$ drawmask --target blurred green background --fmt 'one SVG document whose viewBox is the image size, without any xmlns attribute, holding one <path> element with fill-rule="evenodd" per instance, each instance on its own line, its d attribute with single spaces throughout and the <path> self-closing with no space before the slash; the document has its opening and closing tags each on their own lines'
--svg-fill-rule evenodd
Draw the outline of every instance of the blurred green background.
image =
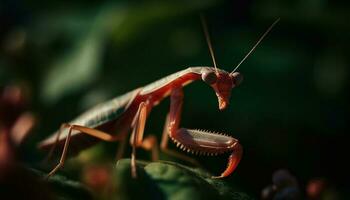
<svg viewBox="0 0 350 200">
<path fill-rule="evenodd" d="M 212 65 L 199 18 L 199 13 L 205 13 L 218 63 L 221 69 L 231 71 L 273 21 L 280 17 L 281 21 L 239 69 L 245 78 L 241 86 L 233 90 L 230 107 L 221 113 L 218 109 L 217 100 L 212 90 L 201 82 L 196 82 L 185 88 L 185 99 L 182 120 L 182 127 L 207 129 L 228 133 L 239 140 L 244 148 L 243 158 L 236 172 L 227 181 L 258 198 L 262 188 L 271 183 L 271 173 L 280 168 L 289 169 L 297 178 L 303 189 L 312 178 L 322 177 L 341 196 L 348 195 L 348 166 L 345 162 L 349 152 L 347 139 L 349 106 L 347 97 L 349 90 L 348 84 L 349 64 L 348 47 L 350 43 L 349 1 L 306 0 L 302 1 L 253 0 L 217 1 L 206 0 L 198 1 L 72 1 L 1 0 L 0 8 L 0 86 L 18 85 L 24 89 L 29 101 L 28 109 L 37 116 L 37 125 L 28 141 L 21 149 L 21 159 L 30 166 L 44 158 L 36 151 L 35 144 L 53 132 L 64 122 L 71 120 L 89 107 L 188 67 Z M 156 134 L 160 137 L 170 100 L 166 100 L 153 110 L 147 124 L 146 133 Z M 217 174 L 226 166 L 227 156 L 199 157 L 199 161 L 210 171 Z M 113 162 L 117 144 L 103 144 L 99 153 Z M 139 159 L 149 159 L 149 154 L 140 150 Z M 62 171 L 69 174 L 69 166 Z M 162 155 L 161 159 L 172 159 Z M 129 157 L 129 150 L 124 156 Z"/>
</svg>

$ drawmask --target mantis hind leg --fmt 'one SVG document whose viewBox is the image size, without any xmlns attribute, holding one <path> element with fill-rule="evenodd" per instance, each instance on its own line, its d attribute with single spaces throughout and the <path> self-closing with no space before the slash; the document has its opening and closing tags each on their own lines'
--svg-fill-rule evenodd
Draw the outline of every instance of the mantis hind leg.
<svg viewBox="0 0 350 200">
<path fill-rule="evenodd" d="M 55 174 L 57 170 L 63 166 L 65 161 L 68 149 L 71 136 L 72 128 L 69 128 L 69 132 L 66 138 L 63 149 L 59 163 L 52 169 L 46 177 L 47 178 L 48 178 Z M 47 161 L 50 158 L 58 142 L 58 140 L 63 128 L 65 127 L 65 124 L 62 124 L 58 134 L 57 135 L 55 143 L 53 147 L 51 148 L 47 158 Z"/>
<path fill-rule="evenodd" d="M 59 142 L 59 138 L 60 138 L 62 131 L 65 127 L 65 124 L 62 124 L 60 127 L 60 128 L 56 136 L 54 144 L 50 149 L 49 152 L 46 157 L 42 162 L 43 163 L 49 162 L 49 161 L 51 158 Z"/>
<path fill-rule="evenodd" d="M 102 131 L 95 129 L 82 126 L 78 125 L 72 125 L 65 123 L 61 125 L 61 129 L 60 132 L 65 128 L 69 128 L 69 131 L 67 137 L 66 137 L 62 153 L 60 159 L 59 163 L 50 171 L 46 178 L 48 178 L 57 172 L 57 170 L 64 166 L 69 146 L 72 131 L 75 130 L 97 138 L 105 141 L 112 142 L 122 139 L 122 137 L 118 135 L 111 135 Z M 56 137 L 59 138 L 59 135 Z"/>
</svg>

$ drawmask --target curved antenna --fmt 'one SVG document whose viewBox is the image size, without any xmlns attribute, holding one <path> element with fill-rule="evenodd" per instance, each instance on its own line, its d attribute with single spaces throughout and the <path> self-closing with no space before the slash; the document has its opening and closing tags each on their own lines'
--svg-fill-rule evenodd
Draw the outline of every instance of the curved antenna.
<svg viewBox="0 0 350 200">
<path fill-rule="evenodd" d="M 216 71 L 216 74 L 218 74 L 218 69 L 217 67 L 215 58 L 214 53 L 211 42 L 207 26 L 206 22 L 202 14 L 200 16 L 202 25 L 204 32 L 207 44 L 208 44 L 209 49 L 212 60 Z"/>
<path fill-rule="evenodd" d="M 253 47 L 240 62 L 234 69 L 230 74 L 234 73 L 239 67 L 248 57 L 255 49 L 264 38 L 271 30 L 280 20 L 280 18 L 278 18 L 265 32 L 259 39 L 255 45 Z"/>
</svg>

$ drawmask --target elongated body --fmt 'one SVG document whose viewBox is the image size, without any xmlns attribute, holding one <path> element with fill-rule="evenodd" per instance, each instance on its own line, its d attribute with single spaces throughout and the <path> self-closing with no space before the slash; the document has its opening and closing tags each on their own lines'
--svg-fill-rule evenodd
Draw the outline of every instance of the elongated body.
<svg viewBox="0 0 350 200">
<path fill-rule="evenodd" d="M 132 129 L 130 140 L 133 149 L 131 157 L 132 173 L 133 177 L 136 177 L 136 147 L 140 147 L 148 150 L 152 150 L 152 159 L 157 160 L 157 140 L 154 135 L 150 135 L 143 137 L 145 125 L 148 116 L 153 107 L 157 105 L 165 98 L 170 96 L 170 110 L 166 118 L 162 139 L 160 147 L 165 152 L 184 159 L 191 162 L 191 158 L 167 149 L 168 137 L 180 148 L 188 152 L 199 154 L 214 155 L 226 152 L 232 152 L 228 160 L 228 165 L 218 178 L 226 177 L 232 173 L 238 165 L 242 156 L 242 148 L 237 139 L 227 135 L 200 130 L 193 130 L 179 127 L 180 123 L 183 100 L 183 93 L 182 88 L 193 81 L 201 80 L 211 87 L 216 94 L 220 110 L 225 109 L 228 105 L 232 89 L 239 85 L 242 81 L 242 76 L 239 72 L 235 72 L 242 63 L 253 51 L 266 35 L 279 20 L 275 21 L 231 73 L 225 71 L 217 68 L 215 59 L 208 32 L 205 22 L 202 17 L 203 26 L 210 53 L 213 61 L 214 67 L 191 67 L 165 77 L 157 81 L 134 90 L 121 96 L 99 105 L 89 110 L 70 122 L 62 125 L 60 130 L 56 132 L 50 137 L 39 144 L 39 148 L 49 148 L 53 149 L 58 144 L 63 144 L 64 146 L 59 164 L 48 174 L 48 177 L 55 173 L 64 164 L 70 143 L 74 143 L 74 146 L 79 149 L 87 148 L 90 145 L 82 144 L 82 140 L 88 140 L 86 134 L 105 141 L 124 141 L 130 129 Z M 91 145 L 94 141 L 88 141 Z"/>
<path fill-rule="evenodd" d="M 131 127 L 131 122 L 136 113 L 140 103 L 147 100 L 155 107 L 163 99 L 170 95 L 173 86 L 176 85 L 184 86 L 192 82 L 192 81 L 200 79 L 200 72 L 203 67 L 191 67 L 184 70 L 174 73 L 155 82 L 149 84 L 144 87 L 138 88 L 121 96 L 115 98 L 107 102 L 100 104 L 85 112 L 73 120 L 68 123 L 94 128 L 98 128 L 101 130 L 108 132 L 112 131 L 113 132 L 126 134 L 126 133 Z M 50 147 L 55 141 L 57 132 L 39 144 L 43 148 Z M 64 141 L 69 131 L 61 132 L 61 135 L 59 141 Z M 79 131 L 72 131 L 72 143 L 74 137 L 79 135 Z"/>
<path fill-rule="evenodd" d="M 211 133 L 205 131 L 182 129 L 178 129 L 182 103 L 182 87 L 196 80 L 202 80 L 207 81 L 209 85 L 216 73 L 215 69 L 210 67 L 191 67 L 184 70 L 177 72 L 145 86 L 134 90 L 116 98 L 99 105 L 87 111 L 67 124 L 82 126 L 100 130 L 106 133 L 112 133 L 118 135 L 118 139 L 125 137 L 131 128 L 135 128 L 132 122 L 137 116 L 141 102 L 147 102 L 147 114 L 150 112 L 151 108 L 159 104 L 165 98 L 172 95 L 170 113 L 169 115 L 171 123 L 167 124 L 167 130 L 172 140 L 179 145 L 182 149 L 200 154 L 217 154 L 235 150 L 239 145 L 237 140 L 229 136 Z M 232 75 L 222 70 L 217 70 L 219 77 L 212 86 L 217 94 L 219 101 L 219 108 L 224 109 L 228 103 L 231 90 L 239 81 L 239 72 Z M 57 142 L 62 145 L 68 136 L 69 130 L 65 128 L 58 137 L 59 131 L 40 143 L 40 148 L 50 148 Z M 85 144 L 81 145 L 82 141 L 87 139 L 88 136 L 84 135 L 81 130 L 71 130 L 70 143 L 80 150 L 89 146 Z M 229 167 L 236 167 L 240 158 L 241 152 L 236 152 L 239 158 Z M 230 171 L 225 173 L 225 177 L 234 169 L 230 169 Z"/>
</svg>

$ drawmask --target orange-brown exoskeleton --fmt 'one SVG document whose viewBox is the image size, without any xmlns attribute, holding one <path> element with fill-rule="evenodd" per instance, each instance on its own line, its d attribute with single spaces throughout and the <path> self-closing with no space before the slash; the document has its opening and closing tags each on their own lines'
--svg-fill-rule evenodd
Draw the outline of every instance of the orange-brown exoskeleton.
<svg viewBox="0 0 350 200">
<path fill-rule="evenodd" d="M 215 155 L 227 152 L 232 152 L 228 160 L 228 164 L 225 170 L 218 176 L 212 177 L 221 178 L 230 175 L 235 169 L 241 160 L 242 154 L 242 147 L 237 139 L 227 135 L 209 132 L 208 131 L 180 128 L 180 123 L 183 100 L 183 87 L 194 81 L 201 80 L 212 88 L 217 96 L 219 109 L 222 110 L 228 106 L 230 100 L 231 90 L 241 84 L 242 80 L 242 75 L 236 71 L 240 65 L 253 51 L 266 35 L 279 20 L 274 22 L 232 72 L 225 71 L 217 67 L 206 24 L 203 19 L 202 21 L 206 38 L 214 65 L 214 67 L 201 66 L 195 67 L 191 67 L 167 76 L 157 81 L 133 90 L 132 91 L 92 108 L 68 123 L 64 123 L 61 128 L 51 136 L 39 144 L 39 147 L 52 149 L 59 144 L 64 145 L 63 150 L 59 164 L 47 175 L 50 176 L 56 172 L 64 163 L 70 143 L 79 143 L 80 140 L 87 135 L 106 141 L 125 141 L 127 134 L 131 131 L 130 142 L 133 148 L 131 159 L 132 175 L 136 178 L 136 148 L 141 147 L 147 150 L 152 150 L 153 159 L 157 159 L 158 152 L 156 143 L 157 139 L 154 135 L 150 135 L 143 137 L 145 124 L 148 116 L 154 106 L 158 105 L 162 100 L 169 96 L 171 101 L 170 106 L 170 110 L 167 116 L 161 143 L 161 150 L 189 161 L 194 161 L 189 157 L 178 153 L 167 148 L 169 137 L 179 147 L 184 150 L 198 154 Z M 109 133 L 118 131 L 115 135 Z"/>
</svg>

